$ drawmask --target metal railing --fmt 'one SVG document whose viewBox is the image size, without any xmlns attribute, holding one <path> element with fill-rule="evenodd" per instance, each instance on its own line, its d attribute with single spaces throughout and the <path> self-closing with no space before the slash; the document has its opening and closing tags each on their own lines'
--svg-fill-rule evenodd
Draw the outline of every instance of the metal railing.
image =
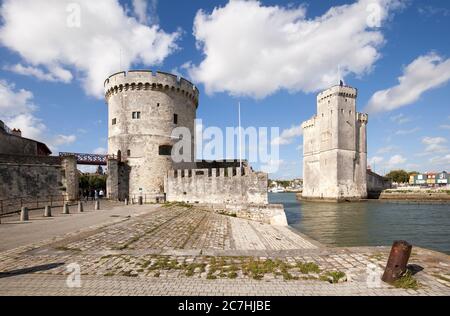
<svg viewBox="0 0 450 316">
<path fill-rule="evenodd" d="M 0 215 L 4 215 L 9 214 L 16 213 L 20 211 L 22 207 L 26 207 L 29 209 L 37 209 L 45 207 L 46 205 L 53 206 L 60 206 L 62 207 L 67 200 L 65 196 L 59 195 L 52 195 L 44 197 L 19 197 L 0 200 Z"/>
</svg>

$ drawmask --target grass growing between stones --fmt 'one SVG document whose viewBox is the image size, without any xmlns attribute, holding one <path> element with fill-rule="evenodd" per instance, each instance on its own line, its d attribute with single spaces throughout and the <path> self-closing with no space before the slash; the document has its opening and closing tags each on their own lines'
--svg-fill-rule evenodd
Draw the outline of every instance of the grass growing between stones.
<svg viewBox="0 0 450 316">
<path fill-rule="evenodd" d="M 157 277 L 164 276 L 171 276 L 176 277 L 181 276 L 190 277 L 205 278 L 210 280 L 223 279 L 250 278 L 256 280 L 261 280 L 265 278 L 281 278 L 287 281 L 292 280 L 319 280 L 331 283 L 336 283 L 346 281 L 346 274 L 340 271 L 323 271 L 315 262 L 304 262 L 300 261 L 286 262 L 280 259 L 264 259 L 249 257 L 220 257 L 204 256 L 192 258 L 190 257 L 175 257 L 159 255 L 149 255 L 142 258 L 126 255 L 109 255 L 101 258 L 102 261 L 111 262 L 115 265 L 112 271 L 107 271 L 105 276 L 116 275 L 135 277 L 139 275 L 144 275 Z"/>
<path fill-rule="evenodd" d="M 415 290 L 419 288 L 420 284 L 413 276 L 411 272 L 412 271 L 407 270 L 400 278 L 396 280 L 392 283 L 396 288 L 411 289 Z"/>
</svg>

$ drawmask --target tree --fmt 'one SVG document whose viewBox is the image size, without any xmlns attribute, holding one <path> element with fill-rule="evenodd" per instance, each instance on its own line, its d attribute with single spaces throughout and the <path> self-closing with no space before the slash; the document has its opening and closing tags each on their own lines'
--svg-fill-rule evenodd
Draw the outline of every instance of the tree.
<svg viewBox="0 0 450 316">
<path fill-rule="evenodd" d="M 87 175 L 85 174 L 86 175 L 81 175 L 79 179 L 79 186 L 81 190 L 96 190 L 105 189 L 106 187 L 106 175 L 100 175 L 96 174 L 92 175 L 92 174 Z"/>
<path fill-rule="evenodd" d="M 405 183 L 409 182 L 409 173 L 404 170 L 394 170 L 390 172 L 385 176 L 393 182 L 400 183 Z"/>
</svg>

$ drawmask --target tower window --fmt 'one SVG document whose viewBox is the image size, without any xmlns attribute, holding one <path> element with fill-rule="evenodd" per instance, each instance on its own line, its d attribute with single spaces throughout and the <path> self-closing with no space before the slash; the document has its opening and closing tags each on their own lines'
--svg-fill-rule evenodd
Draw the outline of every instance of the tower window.
<svg viewBox="0 0 450 316">
<path fill-rule="evenodd" d="M 116 123 L 116 118 L 113 118 L 112 121 L 112 125 L 115 125 Z"/>
<path fill-rule="evenodd" d="M 169 156 L 171 155 L 172 147 L 173 146 L 167 145 L 162 145 L 160 146 L 159 147 L 159 155 L 165 156 Z"/>
<path fill-rule="evenodd" d="M 140 119 L 141 115 L 141 112 L 137 111 L 139 112 L 132 112 L 132 119 Z"/>
<path fill-rule="evenodd" d="M 131 151 L 129 150 L 127 150 L 127 157 L 130 157 L 131 155 Z"/>
<path fill-rule="evenodd" d="M 173 122 L 174 124 L 178 124 L 178 116 L 179 115 L 175 114 L 173 116 Z"/>
<path fill-rule="evenodd" d="M 160 105 L 160 103 L 157 103 L 157 107 L 161 106 Z"/>
</svg>

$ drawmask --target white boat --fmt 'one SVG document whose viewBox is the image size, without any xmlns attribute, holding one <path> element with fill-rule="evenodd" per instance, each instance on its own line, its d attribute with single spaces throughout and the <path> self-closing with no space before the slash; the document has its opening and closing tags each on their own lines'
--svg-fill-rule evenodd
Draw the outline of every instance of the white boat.
<svg viewBox="0 0 450 316">
<path fill-rule="evenodd" d="M 285 192 L 285 189 L 284 188 L 277 187 L 269 189 L 269 192 L 274 193 L 280 193 Z"/>
</svg>

